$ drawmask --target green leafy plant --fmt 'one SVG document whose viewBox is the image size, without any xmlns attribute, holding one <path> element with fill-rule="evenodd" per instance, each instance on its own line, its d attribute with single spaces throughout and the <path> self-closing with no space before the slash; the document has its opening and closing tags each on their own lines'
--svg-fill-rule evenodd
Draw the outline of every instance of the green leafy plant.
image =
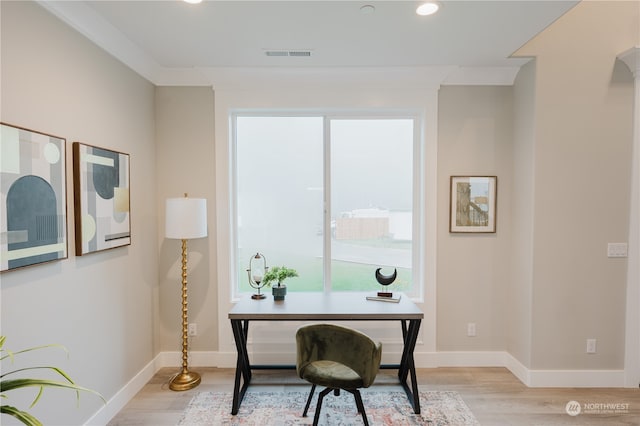
<svg viewBox="0 0 640 426">
<path fill-rule="evenodd" d="M 3 400 L 10 398 L 6 395 L 6 392 L 22 388 L 31 387 L 35 387 L 39 388 L 34 400 L 28 408 L 32 408 L 38 401 L 42 395 L 45 387 L 62 388 L 72 389 L 76 391 L 78 403 L 80 396 L 80 391 L 84 391 L 92 393 L 100 397 L 106 403 L 104 397 L 97 392 L 77 385 L 73 381 L 64 371 L 59 368 L 50 366 L 38 366 L 22 368 L 11 371 L 6 371 L 6 367 L 2 366 L 0 377 L 0 398 Z M 27 425 L 37 426 L 42 424 L 38 419 L 28 412 L 9 405 L 5 405 L 4 402 L 0 406 L 0 414 L 4 414 L 12 416 Z M 7 336 L 0 336 L 0 362 L 8 358 L 13 362 L 15 355 L 42 349 L 53 347 L 59 348 L 67 352 L 65 347 L 58 345 L 43 345 L 14 352 L 4 349 L 4 343 Z M 59 380 L 41 379 L 17 377 L 8 379 L 7 377 L 22 372 L 33 370 L 47 370 L 52 371 L 63 378 L 65 381 Z"/>
<path fill-rule="evenodd" d="M 298 275 L 297 270 L 283 266 L 277 266 L 268 269 L 263 278 L 264 285 L 271 285 L 271 282 L 276 281 L 279 288 L 286 278 L 297 277 Z"/>
</svg>

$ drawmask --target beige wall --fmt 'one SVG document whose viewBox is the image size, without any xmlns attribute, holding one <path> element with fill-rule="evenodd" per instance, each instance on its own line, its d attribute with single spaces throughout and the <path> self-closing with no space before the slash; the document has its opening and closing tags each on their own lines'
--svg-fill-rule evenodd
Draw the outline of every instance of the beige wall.
<svg viewBox="0 0 640 426">
<path fill-rule="evenodd" d="M 505 321 L 507 325 L 507 351 L 527 367 L 531 367 L 531 339 L 533 268 L 533 232 L 534 194 L 535 182 L 534 178 L 535 106 L 535 61 L 531 61 L 521 69 L 515 81 L 513 94 L 514 114 L 512 193 L 512 219 L 510 267 L 510 278 L 507 288 L 507 303 Z"/>
<path fill-rule="evenodd" d="M 511 168 L 512 146 L 512 87 L 446 86 L 440 89 L 438 113 L 438 210 L 437 349 L 441 351 L 498 351 L 506 349 L 505 342 L 506 325 L 505 321 L 506 301 L 512 225 L 511 210 L 512 173 Z M 497 176 L 497 232 L 493 234 L 449 234 L 449 196 L 450 176 L 459 176 L 478 175 Z M 476 324 L 477 337 L 467 337 L 467 326 L 470 322 Z"/>
<path fill-rule="evenodd" d="M 522 69 L 513 87 L 441 87 L 439 95 L 437 195 L 437 350 L 442 351 L 507 351 L 528 369 L 619 369 L 623 367 L 626 260 L 606 258 L 606 243 L 627 241 L 633 84 L 630 72 L 614 58 L 638 42 L 638 3 L 626 2 L 583 2 L 517 53 L 537 58 Z M 209 238 L 189 241 L 189 320 L 199 324 L 199 336 L 191 340 L 193 352 L 215 352 L 222 346 L 218 332 L 218 265 L 215 193 L 214 92 L 209 88 L 162 87 L 157 89 L 33 3 L 1 2 L 1 120 L 67 138 L 68 194 L 72 194 L 70 143 L 77 140 L 131 154 L 132 245 L 102 253 L 75 258 L 71 244 L 69 259 L 1 274 L 2 334 L 8 336 L 7 347 L 15 349 L 54 341 L 68 346 L 72 358 L 55 358 L 78 382 L 111 397 L 160 353 L 180 351 L 179 241 L 164 240 L 164 199 L 186 193 L 209 200 Z M 449 176 L 475 174 L 498 175 L 497 233 L 490 235 L 453 235 L 448 232 Z M 34 412 L 47 412 L 48 423 L 81 424 L 101 406 L 99 402 L 83 394 L 78 411 L 72 395 L 46 394 Z M 598 355 L 584 355 L 585 338 L 598 338 Z M 68 198 L 69 238 L 73 241 L 73 203 Z M 476 322 L 478 337 L 466 338 L 466 323 Z"/>
<path fill-rule="evenodd" d="M 1 2 L 1 121 L 66 138 L 69 259 L 8 272 L 1 274 L 1 334 L 7 336 L 6 349 L 16 350 L 41 344 L 58 343 L 68 347 L 69 358 L 61 351 L 50 349 L 29 358 L 36 364 L 54 364 L 64 369 L 80 384 L 96 390 L 109 399 L 130 381 L 157 353 L 154 343 L 158 323 L 153 319 L 157 311 L 158 259 L 156 181 L 156 149 L 154 141 L 154 87 L 33 2 Z M 72 169 L 71 145 L 74 140 L 131 154 L 131 218 L 132 242 L 130 246 L 79 257 L 74 256 Z M 82 394 L 78 409 L 74 392 L 47 391 L 32 411 L 37 416 L 46 413 L 45 424 L 82 424 L 103 405 L 99 399 L 88 394 Z M 1 424 L 10 424 L 7 417 L 2 415 Z"/>
<path fill-rule="evenodd" d="M 513 88 L 479 87 L 441 87 L 439 99 L 438 172 L 438 214 L 437 347 L 439 351 L 508 351 L 521 365 L 532 370 L 623 370 L 626 281 L 626 259 L 611 259 L 606 256 L 607 243 L 627 241 L 632 130 L 633 79 L 630 72 L 615 56 L 635 45 L 639 28 L 638 2 L 583 2 L 517 53 L 537 58 L 521 69 Z M 498 174 L 498 219 L 496 235 L 457 235 L 448 233 L 449 175 Z M 585 354 L 586 338 L 598 339 L 597 355 Z M 466 323 L 476 322 L 478 337 L 466 338 Z"/>
<path fill-rule="evenodd" d="M 636 44 L 640 19 L 638 2 L 582 2 L 518 52 L 519 56 L 536 56 L 535 91 L 535 113 L 533 133 L 533 158 L 534 198 L 532 224 L 533 233 L 532 308 L 531 369 L 623 369 L 626 280 L 626 259 L 607 258 L 607 242 L 627 242 L 629 203 L 632 126 L 633 84 L 631 72 L 615 57 Z M 585 353 L 586 338 L 597 338 L 599 352 L 593 356 Z"/>
<path fill-rule="evenodd" d="M 216 231 L 214 125 L 214 93 L 210 87 L 157 87 L 156 92 L 156 127 L 158 179 L 158 237 L 161 243 L 159 272 L 160 310 L 159 326 L 160 332 L 160 351 L 181 351 L 181 241 L 164 239 L 164 211 L 166 198 L 182 197 L 185 192 L 192 198 L 207 198 L 208 222 L 208 238 L 188 240 L 188 307 L 189 323 L 197 323 L 198 335 L 190 339 L 190 349 L 194 351 L 215 351 L 218 347 L 217 308 Z"/>
</svg>

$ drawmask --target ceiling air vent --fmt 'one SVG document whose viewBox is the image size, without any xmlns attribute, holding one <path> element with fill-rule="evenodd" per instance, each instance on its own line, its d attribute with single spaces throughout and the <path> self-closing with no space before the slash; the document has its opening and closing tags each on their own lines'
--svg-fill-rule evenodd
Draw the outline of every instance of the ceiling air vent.
<svg viewBox="0 0 640 426">
<path fill-rule="evenodd" d="M 265 52 L 266 56 L 280 57 L 284 57 L 288 56 L 293 57 L 311 57 L 311 51 L 307 50 L 268 50 Z"/>
<path fill-rule="evenodd" d="M 311 56 L 311 52 L 309 51 L 289 51 L 289 56 L 304 57 L 309 57 Z"/>
<path fill-rule="evenodd" d="M 288 52 L 286 51 L 266 51 L 266 55 L 269 56 L 288 56 Z"/>
</svg>

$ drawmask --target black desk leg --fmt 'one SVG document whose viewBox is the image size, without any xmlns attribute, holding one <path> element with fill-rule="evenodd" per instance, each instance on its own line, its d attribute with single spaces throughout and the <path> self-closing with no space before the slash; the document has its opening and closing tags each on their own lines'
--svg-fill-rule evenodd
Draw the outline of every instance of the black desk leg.
<svg viewBox="0 0 640 426">
<path fill-rule="evenodd" d="M 243 320 L 231 320 L 231 324 L 237 351 L 237 358 L 233 398 L 231 415 L 237 415 L 240 405 L 251 379 L 251 369 L 246 344 L 247 344 L 248 326 L 249 321 L 245 320 L 243 325 Z M 242 387 L 240 387 L 241 379 L 242 377 Z"/>
<path fill-rule="evenodd" d="M 420 405 L 418 386 L 414 358 L 414 350 L 417 342 L 421 320 L 410 320 L 408 330 L 405 321 L 402 321 L 402 327 L 404 342 L 404 346 L 400 366 L 398 373 L 398 377 L 416 414 L 420 414 L 421 410 Z M 407 383 L 407 377 L 410 373 L 411 390 Z"/>
</svg>

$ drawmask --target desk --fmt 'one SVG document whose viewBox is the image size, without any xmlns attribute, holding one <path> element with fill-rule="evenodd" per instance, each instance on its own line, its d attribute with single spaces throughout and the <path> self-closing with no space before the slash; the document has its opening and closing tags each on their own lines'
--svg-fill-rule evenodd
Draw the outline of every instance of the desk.
<svg viewBox="0 0 640 426">
<path fill-rule="evenodd" d="M 423 313 L 409 298 L 403 295 L 398 303 L 365 300 L 368 293 L 352 293 L 344 292 L 322 293 L 290 292 L 284 301 L 274 301 L 270 298 L 262 300 L 253 300 L 248 295 L 238 302 L 228 314 L 231 324 L 237 350 L 237 359 L 231 415 L 236 415 L 252 376 L 252 369 L 283 368 L 295 368 L 295 366 L 280 366 L 276 365 L 264 366 L 251 365 L 247 349 L 248 326 L 251 321 L 400 321 L 404 345 L 400 363 L 381 365 L 381 368 L 398 369 L 398 377 L 416 414 L 420 414 L 420 404 L 413 352 L 416 344 Z M 410 374 L 411 388 L 406 380 Z"/>
</svg>

